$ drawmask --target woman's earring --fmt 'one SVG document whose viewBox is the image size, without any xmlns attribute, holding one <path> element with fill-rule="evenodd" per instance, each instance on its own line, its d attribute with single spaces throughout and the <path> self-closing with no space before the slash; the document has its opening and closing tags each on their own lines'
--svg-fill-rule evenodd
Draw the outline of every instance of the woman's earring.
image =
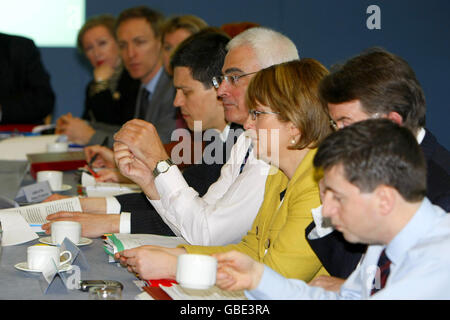
<svg viewBox="0 0 450 320">
<path fill-rule="evenodd" d="M 296 144 L 296 142 L 295 138 L 292 138 L 291 142 L 292 144 Z"/>
</svg>

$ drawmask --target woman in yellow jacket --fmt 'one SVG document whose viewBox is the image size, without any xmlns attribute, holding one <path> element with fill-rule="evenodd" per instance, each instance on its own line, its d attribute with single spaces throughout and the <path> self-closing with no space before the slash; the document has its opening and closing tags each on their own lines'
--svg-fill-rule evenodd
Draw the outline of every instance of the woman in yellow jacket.
<svg viewBox="0 0 450 320">
<path fill-rule="evenodd" d="M 318 207 L 320 203 L 318 181 L 319 177 L 312 164 L 317 145 L 331 132 L 329 121 L 318 96 L 318 86 L 321 79 L 328 73 L 325 67 L 313 59 L 301 59 L 277 65 L 259 71 L 251 81 L 247 90 L 246 101 L 250 114 L 245 126 L 247 133 L 252 137 L 253 151 L 259 157 L 272 165 L 272 173 L 267 179 L 264 200 L 251 229 L 240 243 L 223 246 L 214 246 L 210 247 L 186 245 L 173 249 L 151 246 L 145 246 L 120 252 L 116 257 L 132 271 L 138 273 L 143 279 L 175 278 L 177 256 L 185 252 L 208 254 L 233 250 L 238 250 L 267 265 L 286 277 L 309 281 L 321 271 L 321 264 L 305 239 L 305 229 L 312 220 L 311 209 Z"/>
</svg>

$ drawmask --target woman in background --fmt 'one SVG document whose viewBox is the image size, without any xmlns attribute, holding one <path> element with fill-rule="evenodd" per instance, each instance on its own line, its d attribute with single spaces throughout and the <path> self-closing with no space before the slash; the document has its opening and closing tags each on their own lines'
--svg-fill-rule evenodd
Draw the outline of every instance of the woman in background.
<svg viewBox="0 0 450 320">
<path fill-rule="evenodd" d="M 60 117 L 57 121 L 56 133 L 67 135 L 70 141 L 81 144 L 92 144 L 98 142 L 93 139 L 97 129 L 105 125 L 120 125 L 133 118 L 138 90 L 139 90 L 140 82 L 131 78 L 127 71 L 123 66 L 120 58 L 118 45 L 114 36 L 115 17 L 105 14 L 89 18 L 78 33 L 77 44 L 78 50 L 85 55 L 93 68 L 93 80 L 86 86 L 85 106 L 82 119 L 74 117 L 69 113 Z"/>
<path fill-rule="evenodd" d="M 209 26 L 204 20 L 196 16 L 192 15 L 183 15 L 181 16 L 175 16 L 167 20 L 164 24 L 162 28 L 162 42 L 163 64 L 166 70 L 170 74 L 172 74 L 172 71 L 170 67 L 170 59 L 172 54 L 177 46 L 184 40 L 190 36 Z"/>
</svg>

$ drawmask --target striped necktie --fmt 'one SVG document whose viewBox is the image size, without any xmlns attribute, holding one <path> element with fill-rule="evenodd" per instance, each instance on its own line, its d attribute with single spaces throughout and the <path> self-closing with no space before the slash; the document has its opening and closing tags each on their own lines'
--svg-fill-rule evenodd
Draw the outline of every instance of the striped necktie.
<svg viewBox="0 0 450 320">
<path fill-rule="evenodd" d="M 385 250 L 384 248 L 380 255 L 377 266 L 378 266 L 378 269 L 373 282 L 373 286 L 371 291 L 371 295 L 375 294 L 375 293 L 384 288 L 388 277 L 390 272 L 390 268 L 391 262 L 389 258 L 388 258 L 386 254 Z M 379 284 L 378 281 L 376 281 L 379 280 Z"/>
</svg>

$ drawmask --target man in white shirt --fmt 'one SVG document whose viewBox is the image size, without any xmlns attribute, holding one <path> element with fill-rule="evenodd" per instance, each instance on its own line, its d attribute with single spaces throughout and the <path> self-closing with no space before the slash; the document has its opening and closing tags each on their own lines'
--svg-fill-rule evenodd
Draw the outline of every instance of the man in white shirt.
<svg viewBox="0 0 450 320">
<path fill-rule="evenodd" d="M 215 255 L 218 260 L 217 286 L 230 290 L 247 290 L 246 295 L 252 299 L 449 299 L 450 272 L 450 216 L 441 208 L 431 203 L 426 196 L 426 164 L 424 156 L 415 138 L 409 130 L 385 119 L 370 119 L 355 124 L 338 131 L 326 138 L 320 146 L 314 160 L 314 165 L 324 169 L 323 190 L 323 216 L 329 218 L 336 229 L 343 233 L 345 239 L 351 243 L 364 243 L 370 245 L 361 263 L 345 282 L 338 293 L 309 285 L 300 280 L 284 278 L 269 268 L 238 252 L 231 252 Z"/>
<path fill-rule="evenodd" d="M 211 186 L 206 194 L 200 198 L 195 190 L 189 188 L 177 167 L 167 163 L 168 157 L 153 126 L 134 119 L 125 124 L 115 136 L 115 157 L 122 174 L 139 184 L 161 216 L 176 234 L 183 237 L 191 244 L 204 245 L 221 245 L 239 242 L 250 228 L 263 200 L 265 181 L 270 168 L 264 161 L 256 159 L 250 149 L 251 139 L 242 134 L 232 149 L 228 162 L 223 166 L 220 178 Z M 245 103 L 245 91 L 252 76 L 261 69 L 277 63 L 298 59 L 298 53 L 294 44 L 286 37 L 275 31 L 264 28 L 253 28 L 243 32 L 231 40 L 227 47 L 228 51 L 222 70 L 224 76 L 214 78 L 214 84 L 217 88 L 217 94 L 222 99 L 227 121 L 243 124 L 249 115 Z"/>
<path fill-rule="evenodd" d="M 175 234 L 183 237 L 192 244 L 205 245 L 222 245 L 240 241 L 250 228 L 263 200 L 265 182 L 270 167 L 263 161 L 257 159 L 250 150 L 251 139 L 242 134 L 232 149 L 229 159 L 222 169 L 220 177 L 209 189 L 203 197 L 199 197 L 198 193 L 187 184 L 176 166 L 167 165 L 165 160 L 169 159 L 153 125 L 142 121 L 134 120 L 127 123 L 115 138 L 125 148 L 119 151 L 116 144 L 116 151 L 126 153 L 125 159 L 120 153 L 118 159 L 120 168 L 123 174 L 133 179 L 149 197 L 163 219 Z M 261 69 L 277 63 L 298 59 L 298 53 L 296 47 L 288 38 L 277 32 L 264 28 L 253 28 L 242 33 L 231 40 L 227 47 L 228 51 L 222 70 L 224 76 L 214 78 L 217 94 L 223 103 L 226 121 L 243 124 L 249 115 L 245 104 L 245 92 L 252 75 Z M 89 236 L 98 236 L 106 232 L 99 222 L 89 224 L 83 231 L 97 227 Z M 153 173 L 157 162 L 166 163 L 167 171 L 158 173 L 158 177 L 153 184 Z M 125 228 L 119 230 L 118 218 L 110 217 L 116 222 L 111 222 L 115 227 L 111 232 L 123 232 Z M 143 159 L 152 164 L 147 166 L 137 166 L 144 163 L 138 158 Z M 63 213 L 65 217 L 74 218 L 72 213 Z M 60 216 L 49 216 L 48 219 L 64 218 Z M 128 157 L 130 149 L 134 157 Z M 79 215 L 75 219 L 87 219 Z M 94 216 L 91 218 L 98 221 L 98 217 Z M 153 153 L 143 155 L 146 151 Z M 109 223 L 101 223 L 106 227 Z"/>
</svg>

